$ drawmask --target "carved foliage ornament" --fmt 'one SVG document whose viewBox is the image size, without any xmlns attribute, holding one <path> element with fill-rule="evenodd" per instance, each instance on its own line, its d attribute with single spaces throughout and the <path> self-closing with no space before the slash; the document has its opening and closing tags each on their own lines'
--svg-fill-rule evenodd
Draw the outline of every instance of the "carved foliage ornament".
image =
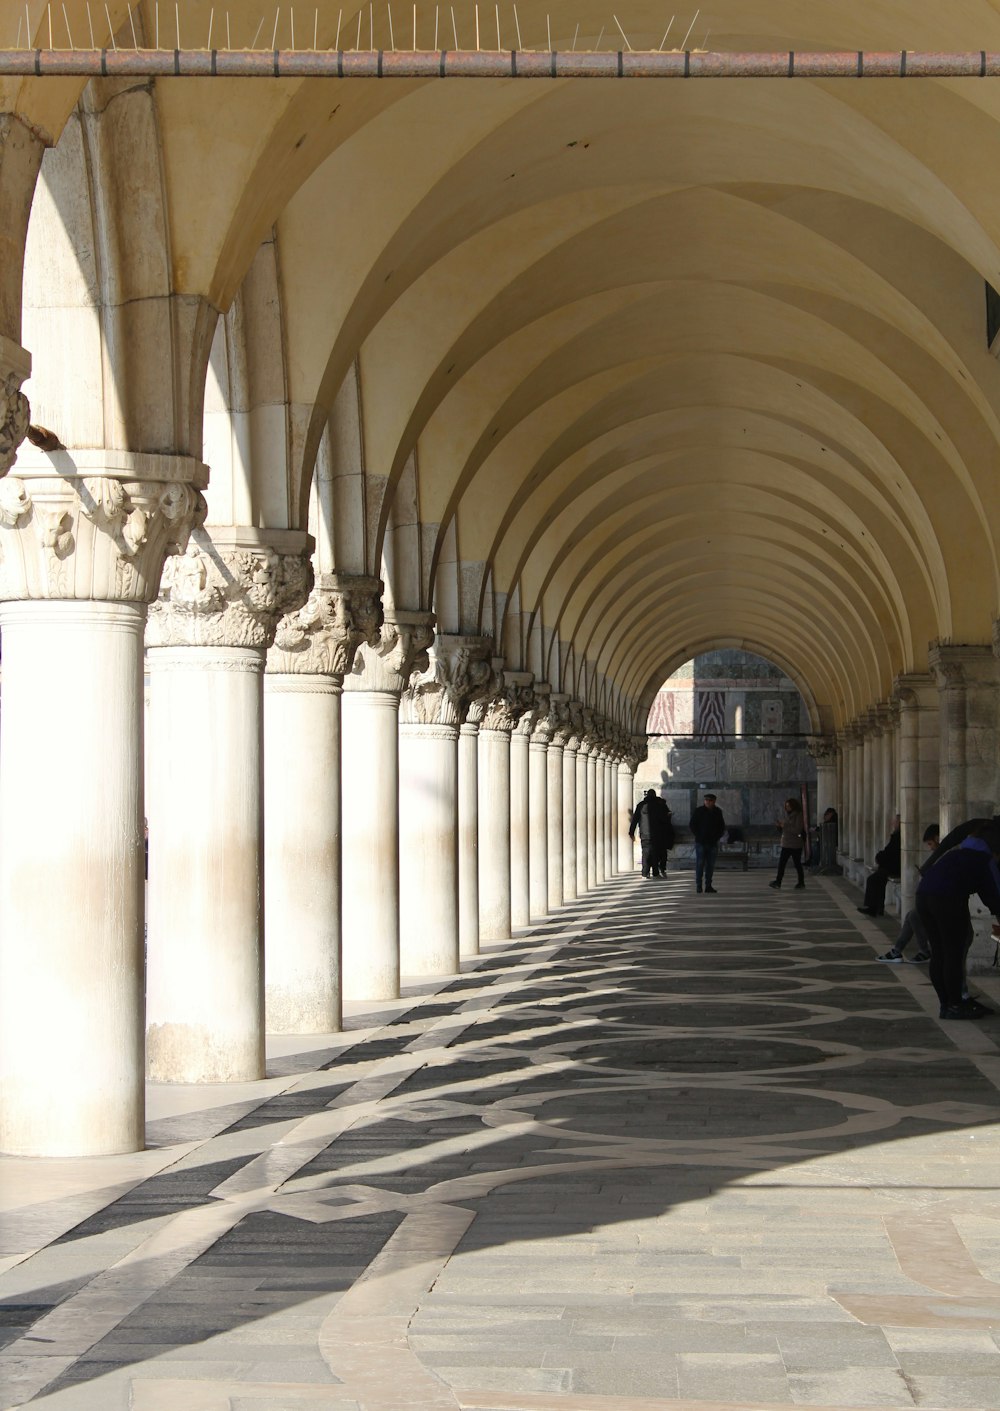
<svg viewBox="0 0 1000 1411">
<path fill-rule="evenodd" d="M 191 531 L 205 520 L 206 506 L 200 491 L 183 482 L 124 481 L 110 477 L 33 477 L 29 482 L 10 475 L 0 482 L 0 597 L 6 599 L 71 598 L 104 601 L 149 602 L 155 596 L 165 558 L 184 551 Z"/>
<path fill-rule="evenodd" d="M 277 625 L 273 647 L 268 657 L 267 669 L 271 672 L 326 675 L 342 677 L 352 669 L 357 650 L 364 644 L 374 645 L 379 641 L 383 618 L 381 599 L 382 584 L 378 579 L 345 577 L 334 580 L 328 575 L 312 589 L 304 605 L 296 611 L 282 617 Z"/>
<path fill-rule="evenodd" d="M 425 671 L 428 665 L 427 650 L 435 638 L 429 614 L 424 620 L 411 622 L 395 620 L 383 621 L 377 634 L 373 634 L 373 640 L 359 645 L 351 671 L 345 674 L 344 689 L 350 691 L 373 691 L 398 694 L 403 691 L 413 671 Z"/>
<path fill-rule="evenodd" d="M 401 700 L 400 721 L 404 723 L 458 726 L 464 721 L 470 702 L 488 697 L 493 676 L 489 642 L 475 638 L 465 643 L 460 639 L 437 638 L 429 655 L 427 667 L 414 673 Z"/>
<path fill-rule="evenodd" d="M 504 679 L 500 690 L 487 703 L 481 726 L 482 730 L 512 733 L 518 723 L 532 707 L 534 700 L 534 694 L 531 685 L 518 684 Z"/>
<path fill-rule="evenodd" d="M 0 476 L 6 475 L 15 460 L 18 448 L 26 436 L 30 419 L 30 409 L 27 397 L 20 390 L 20 378 L 14 372 L 9 372 L 0 384 Z"/>
<path fill-rule="evenodd" d="M 312 581 L 312 568 L 302 555 L 280 555 L 266 546 L 221 550 L 212 544 L 190 542 L 184 554 L 169 560 L 164 568 L 160 596 L 150 609 L 146 638 L 148 646 L 199 645 L 265 648 L 271 643 L 280 615 L 304 603 Z"/>
</svg>

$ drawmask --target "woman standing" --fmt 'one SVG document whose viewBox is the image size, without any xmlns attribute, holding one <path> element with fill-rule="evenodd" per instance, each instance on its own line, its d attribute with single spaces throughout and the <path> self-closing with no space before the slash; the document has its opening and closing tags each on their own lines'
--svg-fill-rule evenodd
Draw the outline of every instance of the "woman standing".
<svg viewBox="0 0 1000 1411">
<path fill-rule="evenodd" d="M 784 817 L 775 823 L 780 832 L 781 850 L 776 878 L 769 885 L 775 889 L 780 889 L 784 873 L 789 859 L 793 861 L 798 877 L 795 889 L 804 889 L 805 885 L 803 868 L 801 859 L 805 836 L 804 820 L 800 804 L 795 798 L 787 798 L 784 805 Z"/>
</svg>

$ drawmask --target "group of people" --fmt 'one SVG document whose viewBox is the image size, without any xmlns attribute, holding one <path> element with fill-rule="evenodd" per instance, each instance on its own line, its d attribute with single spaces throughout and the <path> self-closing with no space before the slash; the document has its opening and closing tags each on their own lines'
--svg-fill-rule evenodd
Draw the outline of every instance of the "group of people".
<svg viewBox="0 0 1000 1411">
<path fill-rule="evenodd" d="M 665 877 L 668 852 L 675 842 L 672 813 L 665 801 L 652 789 L 648 789 L 632 814 L 628 836 L 633 839 L 638 831 L 641 848 L 641 872 L 645 878 Z M 697 892 L 715 893 L 712 881 L 718 846 L 727 829 L 725 821 L 714 794 L 706 794 L 702 805 L 695 808 L 689 824 L 695 844 Z"/>
<path fill-rule="evenodd" d="M 675 840 L 671 811 L 664 800 L 649 788 L 633 812 L 628 833 L 633 840 L 637 831 L 640 837 L 642 876 L 649 878 L 666 876 L 667 855 Z M 706 792 L 702 803 L 695 808 L 688 822 L 695 848 L 695 871 L 696 893 L 716 894 L 713 881 L 718 848 L 728 829 L 715 794 Z M 802 857 L 806 836 L 804 817 L 798 800 L 791 798 L 785 801 L 783 819 L 777 822 L 781 847 L 776 878 L 769 885 L 780 889 L 789 860 L 794 864 L 797 876 L 796 889 L 803 889 L 805 885 Z"/>
<path fill-rule="evenodd" d="M 907 946 L 915 939 L 918 946 L 911 963 L 929 963 L 929 977 L 940 1002 L 940 1018 L 951 1020 L 983 1018 L 994 1011 L 968 993 L 965 974 L 967 952 L 974 936 L 968 902 L 975 893 L 994 917 L 993 934 L 1000 939 L 1000 816 L 969 819 L 941 839 L 937 823 L 927 826 L 922 838 L 929 855 L 920 867 L 914 907 L 906 914 L 898 939 L 878 960 L 885 963 L 904 963 Z M 648 789 L 631 815 L 630 837 L 640 834 L 643 877 L 666 877 L 667 856 L 675 840 L 671 811 L 654 789 Z M 728 829 L 715 795 L 707 793 L 691 815 L 689 826 L 694 841 L 696 892 L 714 894 L 713 877 L 718 848 Z M 768 886 L 780 890 L 789 861 L 796 870 L 795 890 L 806 887 L 802 860 L 807 835 L 802 806 L 795 797 L 785 800 L 783 817 L 775 823 L 781 837 L 777 874 Z M 875 856 L 876 866 L 867 879 L 860 912 L 871 917 L 883 916 L 888 882 L 901 876 L 900 817 L 896 814 L 887 843 Z"/>
</svg>

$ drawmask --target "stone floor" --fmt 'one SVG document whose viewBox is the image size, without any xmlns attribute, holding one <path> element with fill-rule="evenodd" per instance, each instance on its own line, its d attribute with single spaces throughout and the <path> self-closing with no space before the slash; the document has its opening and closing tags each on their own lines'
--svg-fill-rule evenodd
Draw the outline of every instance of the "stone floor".
<svg viewBox="0 0 1000 1411">
<path fill-rule="evenodd" d="M 445 1411 L 717 1411 L 721 1408 L 1000 1408 L 1000 1020 L 942 1025 L 922 967 L 874 965 L 892 927 L 858 917 L 854 892 L 838 881 L 811 881 L 804 893 L 768 890 L 765 875 L 724 872 L 716 896 L 694 896 L 690 873 L 657 882 L 625 877 L 442 985 L 417 987 L 378 1014 L 353 1013 L 347 1033 L 273 1043 L 267 1081 L 243 1087 L 151 1090 L 149 1150 L 117 1160 L 2 1162 L 0 1405 L 115 1411 Z"/>
</svg>

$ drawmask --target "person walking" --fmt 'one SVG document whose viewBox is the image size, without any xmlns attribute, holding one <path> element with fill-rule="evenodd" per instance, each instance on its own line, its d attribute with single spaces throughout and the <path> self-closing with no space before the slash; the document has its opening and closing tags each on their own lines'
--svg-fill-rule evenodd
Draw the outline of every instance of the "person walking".
<svg viewBox="0 0 1000 1411">
<path fill-rule="evenodd" d="M 916 891 L 916 910 L 930 945 L 929 977 L 940 1002 L 939 1018 L 950 1020 L 968 1020 L 981 1018 L 993 1013 L 992 1009 L 973 998 L 963 998 L 966 956 L 971 925 L 969 898 L 975 892 L 994 917 L 993 931 L 996 936 L 1000 926 L 1000 829 L 987 825 L 974 830 L 957 846 L 944 853 L 922 877 Z"/>
<path fill-rule="evenodd" d="M 629 831 L 630 840 L 634 838 L 637 829 L 640 837 L 642 877 L 648 878 L 660 875 L 659 870 L 659 861 L 662 831 L 659 805 L 660 801 L 653 789 L 647 789 L 632 815 Z"/>
<path fill-rule="evenodd" d="M 726 824 L 722 811 L 717 807 L 716 794 L 706 793 L 702 804 L 693 811 L 689 824 L 695 843 L 696 877 L 696 892 L 713 894 L 717 891 L 712 885 L 716 856 L 719 842 L 726 830 Z"/>
<path fill-rule="evenodd" d="M 883 915 L 886 889 L 889 879 L 899 880 L 901 873 L 901 852 L 900 815 L 895 814 L 892 821 L 892 831 L 883 849 L 875 854 L 876 867 L 866 880 L 863 904 L 857 908 L 859 912 L 874 917 Z"/>
<path fill-rule="evenodd" d="M 798 878 L 794 889 L 804 889 L 805 883 L 801 858 L 805 839 L 805 826 L 801 806 L 796 798 L 787 798 L 784 804 L 784 817 L 775 823 L 780 832 L 780 845 L 781 849 L 776 877 L 768 885 L 774 889 L 780 889 L 788 861 L 792 859 Z"/>
<path fill-rule="evenodd" d="M 672 820 L 672 813 L 665 800 L 657 795 L 653 803 L 656 811 L 657 831 L 656 837 L 657 851 L 655 861 L 657 875 L 662 878 L 666 878 L 668 853 L 675 843 L 675 836 Z"/>
</svg>

